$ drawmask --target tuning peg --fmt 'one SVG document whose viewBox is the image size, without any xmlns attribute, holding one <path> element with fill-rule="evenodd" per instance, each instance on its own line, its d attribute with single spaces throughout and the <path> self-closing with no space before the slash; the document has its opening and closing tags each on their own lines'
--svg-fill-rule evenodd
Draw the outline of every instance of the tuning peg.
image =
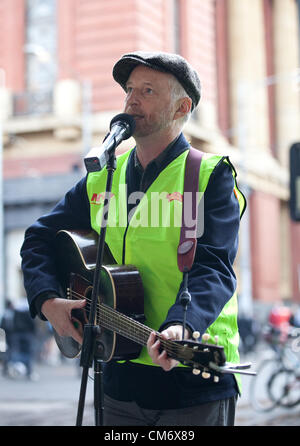
<svg viewBox="0 0 300 446">
<path fill-rule="evenodd" d="M 204 333 L 206 334 L 203 334 L 202 339 L 204 342 L 208 341 L 210 339 L 210 335 L 208 333 Z"/>
<path fill-rule="evenodd" d="M 202 377 L 205 379 L 206 379 L 210 378 L 211 374 L 204 370 L 202 373 Z"/>
<path fill-rule="evenodd" d="M 194 331 L 192 335 L 195 340 L 198 341 L 198 340 L 200 336 L 200 332 L 198 331 Z"/>
<path fill-rule="evenodd" d="M 199 375 L 200 374 L 200 370 L 195 368 L 194 367 L 192 371 L 194 375 Z"/>
<path fill-rule="evenodd" d="M 213 379 L 215 383 L 218 383 L 219 381 L 219 377 L 215 375 Z"/>
</svg>

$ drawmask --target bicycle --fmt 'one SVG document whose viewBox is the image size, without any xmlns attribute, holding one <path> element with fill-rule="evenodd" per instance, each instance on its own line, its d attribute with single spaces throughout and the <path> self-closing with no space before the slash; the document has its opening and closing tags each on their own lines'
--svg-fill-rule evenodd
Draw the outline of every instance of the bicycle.
<svg viewBox="0 0 300 446">
<path fill-rule="evenodd" d="M 299 372 L 289 369 L 283 369 L 285 368 L 279 370 L 271 376 L 269 386 L 269 391 L 271 399 L 279 406 L 287 408 L 291 408 L 296 406 L 296 405 L 300 404 L 300 376 Z"/>
<path fill-rule="evenodd" d="M 289 349 L 286 349 L 285 354 L 285 360 L 283 364 L 283 367 L 274 372 L 270 378 L 268 390 L 271 398 L 278 406 L 289 408 L 295 407 L 296 405 L 300 404 L 300 359 L 297 354 L 300 350 L 299 346 L 297 344 L 300 338 L 300 333 L 299 329 L 290 329 L 289 337 L 292 341 Z"/>
<path fill-rule="evenodd" d="M 268 412 L 274 409 L 278 406 L 285 407 L 293 407 L 300 403 L 300 360 L 295 350 L 292 345 L 295 339 L 295 332 L 293 327 L 288 327 L 284 332 L 273 326 L 268 326 L 266 331 L 263 334 L 265 340 L 272 349 L 268 354 L 261 362 L 257 370 L 257 375 L 251 380 L 250 387 L 250 402 L 254 410 L 261 412 Z"/>
</svg>

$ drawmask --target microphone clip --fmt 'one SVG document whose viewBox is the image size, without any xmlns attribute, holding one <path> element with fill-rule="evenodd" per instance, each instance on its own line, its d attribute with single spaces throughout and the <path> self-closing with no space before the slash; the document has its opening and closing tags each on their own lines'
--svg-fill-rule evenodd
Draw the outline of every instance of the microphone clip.
<svg viewBox="0 0 300 446">
<path fill-rule="evenodd" d="M 85 166 L 88 173 L 102 170 L 114 154 L 117 147 L 122 141 L 127 139 L 131 137 L 134 132 L 135 128 L 135 122 L 134 117 L 130 115 L 125 113 L 121 113 L 113 118 L 110 124 L 110 132 L 106 136 L 101 146 L 92 148 L 89 152 L 84 159 Z"/>
</svg>

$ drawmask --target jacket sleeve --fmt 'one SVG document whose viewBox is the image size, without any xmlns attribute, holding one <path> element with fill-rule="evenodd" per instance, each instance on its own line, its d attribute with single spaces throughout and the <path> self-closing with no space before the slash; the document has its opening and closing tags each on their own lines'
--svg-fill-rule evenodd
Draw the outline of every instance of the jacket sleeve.
<svg viewBox="0 0 300 446">
<path fill-rule="evenodd" d="M 194 262 L 191 270 L 188 275 L 188 288 L 191 295 L 191 301 L 188 305 L 186 319 L 187 327 L 192 331 L 198 330 L 202 336 L 208 327 L 215 321 L 225 305 L 232 296 L 236 288 L 236 279 L 233 266 L 237 251 L 240 216 L 239 204 L 234 192 L 234 180 L 231 167 L 221 160 L 217 165 L 212 173 L 204 195 L 204 226 L 203 233 L 197 240 L 197 245 Z M 167 317 L 160 330 L 175 323 L 183 323 L 183 308 L 179 301 L 179 296 L 184 283 L 181 283 L 180 289 L 174 304 L 169 310 Z"/>
<path fill-rule="evenodd" d="M 35 300 L 38 296 L 42 296 L 53 295 L 59 295 L 59 285 L 56 274 L 56 270 L 54 258 L 54 237 L 58 230 L 63 229 L 91 229 L 90 222 L 89 204 L 86 189 L 86 178 L 82 178 L 65 196 L 55 207 L 50 213 L 41 217 L 31 226 L 26 230 L 23 244 L 21 248 L 22 268 L 24 279 L 24 284 L 27 295 L 32 318 L 38 313 L 35 304 Z"/>
</svg>

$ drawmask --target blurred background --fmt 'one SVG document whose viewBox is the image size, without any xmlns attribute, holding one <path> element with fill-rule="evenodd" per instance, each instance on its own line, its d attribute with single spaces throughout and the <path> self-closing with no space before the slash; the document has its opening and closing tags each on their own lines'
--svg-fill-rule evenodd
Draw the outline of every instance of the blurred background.
<svg viewBox="0 0 300 446">
<path fill-rule="evenodd" d="M 50 210 L 71 186 L 84 175 L 83 157 L 92 146 L 100 145 L 108 129 L 111 118 L 122 110 L 124 93 L 112 77 L 112 67 L 122 54 L 136 50 L 176 52 L 185 57 L 198 70 L 202 83 L 202 98 L 184 132 L 193 146 L 208 152 L 229 155 L 236 168 L 238 184 L 247 197 L 248 207 L 241 224 L 240 247 L 235 266 L 237 275 L 241 326 L 244 334 L 240 348 L 247 352 L 255 347 L 256 335 L 274 309 L 287 306 L 293 314 L 297 311 L 300 301 L 300 188 L 298 178 L 300 174 L 300 0 L 6 0 L 0 0 L 0 263 L 0 319 L 9 307 L 20 305 L 24 296 L 19 253 L 25 230 L 36 218 Z M 49 339 L 47 330 L 38 326 L 35 330 L 43 330 L 39 339 Z M 134 142 L 130 140 L 123 143 L 118 150 L 126 150 Z M 292 166 L 290 160 L 292 146 L 294 151 Z M 291 166 L 296 180 L 291 182 Z"/>
</svg>

